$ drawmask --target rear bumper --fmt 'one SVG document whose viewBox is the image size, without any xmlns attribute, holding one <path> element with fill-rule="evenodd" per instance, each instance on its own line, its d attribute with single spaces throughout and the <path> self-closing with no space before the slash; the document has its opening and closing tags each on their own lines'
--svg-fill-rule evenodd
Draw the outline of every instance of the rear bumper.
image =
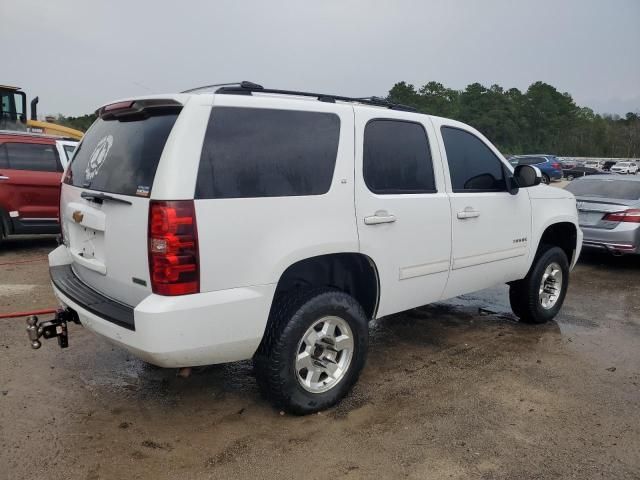
<svg viewBox="0 0 640 480">
<path fill-rule="evenodd" d="M 149 363 L 164 367 L 178 367 L 204 365 L 242 360 L 252 357 L 262 338 L 275 288 L 275 284 L 224 290 L 183 296 L 169 297 L 151 294 L 136 306 L 132 307 L 135 331 L 115 323 L 93 305 L 87 303 L 76 292 L 76 287 L 64 291 L 53 283 L 54 292 L 62 304 L 77 312 L 82 325 L 111 342 L 126 349 Z M 62 246 L 50 253 L 50 267 L 55 268 L 64 253 L 59 252 Z"/>
<path fill-rule="evenodd" d="M 615 228 L 610 230 L 585 227 L 581 227 L 584 235 L 583 242 L 583 247 L 585 248 L 605 250 L 611 253 L 618 254 L 636 254 L 640 253 L 640 225 L 631 223 L 622 223 Z"/>
<path fill-rule="evenodd" d="M 597 249 L 609 252 L 615 254 L 636 254 L 640 253 L 637 245 L 628 244 L 620 243 L 600 242 L 586 241 L 586 239 L 583 243 L 583 247 L 586 249 Z"/>
</svg>

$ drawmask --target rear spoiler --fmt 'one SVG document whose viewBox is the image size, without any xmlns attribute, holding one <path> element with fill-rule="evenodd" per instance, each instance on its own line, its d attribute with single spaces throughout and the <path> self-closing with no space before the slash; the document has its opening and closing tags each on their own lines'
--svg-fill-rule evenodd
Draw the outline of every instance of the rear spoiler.
<svg viewBox="0 0 640 480">
<path fill-rule="evenodd" d="M 144 119 L 149 116 L 175 112 L 180 110 L 183 106 L 180 102 L 172 99 L 147 99 L 145 100 L 131 100 L 123 101 L 103 106 L 95 112 L 97 116 L 104 120 L 121 119 L 132 119 L 132 117 L 139 118 L 141 115 Z"/>
</svg>

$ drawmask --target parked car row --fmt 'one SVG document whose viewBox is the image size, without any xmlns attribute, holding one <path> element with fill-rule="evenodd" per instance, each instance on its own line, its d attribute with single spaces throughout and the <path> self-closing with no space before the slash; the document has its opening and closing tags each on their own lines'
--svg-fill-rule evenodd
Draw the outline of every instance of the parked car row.
<svg viewBox="0 0 640 480">
<path fill-rule="evenodd" d="M 60 187 L 62 174 L 79 142 L 59 137 L 11 131 L 0 131 L 0 240 L 14 234 L 35 234 L 56 233 L 60 231 L 58 218 Z"/>
<path fill-rule="evenodd" d="M 635 161 L 615 161 L 593 160 L 583 160 L 577 161 L 569 159 L 560 159 L 564 177 L 568 180 L 572 180 L 576 178 L 590 175 L 614 173 L 619 174 L 637 174 L 640 168 L 640 164 Z"/>
</svg>

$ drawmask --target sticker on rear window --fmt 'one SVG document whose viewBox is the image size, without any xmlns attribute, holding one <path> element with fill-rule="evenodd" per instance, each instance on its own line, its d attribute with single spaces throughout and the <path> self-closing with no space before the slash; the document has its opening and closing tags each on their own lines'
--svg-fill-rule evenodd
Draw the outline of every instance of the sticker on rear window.
<svg viewBox="0 0 640 480">
<path fill-rule="evenodd" d="M 136 191 L 136 195 L 138 196 L 142 196 L 146 197 L 149 196 L 150 188 L 149 186 L 142 185 L 138 185 Z"/>
<path fill-rule="evenodd" d="M 94 150 L 90 156 L 85 172 L 85 180 L 90 181 L 97 175 L 106 158 L 109 151 L 113 144 L 114 139 L 112 135 L 107 135 L 99 141 Z"/>
</svg>

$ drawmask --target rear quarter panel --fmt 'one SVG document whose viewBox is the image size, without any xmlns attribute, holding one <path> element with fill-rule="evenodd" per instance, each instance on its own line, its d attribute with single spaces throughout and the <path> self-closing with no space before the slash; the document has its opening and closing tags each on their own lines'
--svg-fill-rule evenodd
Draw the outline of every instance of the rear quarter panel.
<svg viewBox="0 0 640 480">
<path fill-rule="evenodd" d="M 189 102 L 187 115 L 178 120 L 164 153 L 154 184 L 152 198 L 194 198 L 199 161 L 206 128 L 212 107 L 224 106 L 331 112 L 340 117 L 340 131 L 338 151 L 331 187 L 327 193 L 321 195 L 305 196 L 216 199 L 199 199 L 195 201 L 200 255 L 200 284 L 202 293 L 231 288 L 277 283 L 285 269 L 300 260 L 320 255 L 341 252 L 358 252 L 358 238 L 355 217 L 354 192 L 354 115 L 352 106 L 264 97 L 247 98 L 234 95 L 204 95 Z M 164 161 L 167 156 L 174 156 L 173 162 Z"/>
</svg>

